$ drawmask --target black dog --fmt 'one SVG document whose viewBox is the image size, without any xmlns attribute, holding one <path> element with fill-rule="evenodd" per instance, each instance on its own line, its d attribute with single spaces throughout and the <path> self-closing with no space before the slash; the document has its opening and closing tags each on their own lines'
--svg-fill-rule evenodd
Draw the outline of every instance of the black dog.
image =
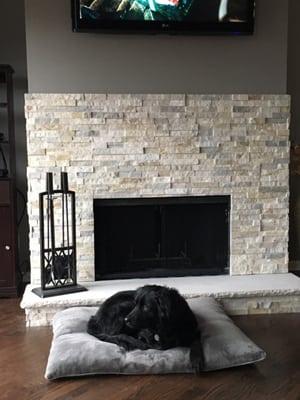
<svg viewBox="0 0 300 400">
<path fill-rule="evenodd" d="M 196 319 L 184 298 L 174 289 L 155 285 L 148 285 L 135 290 L 119 292 L 107 299 L 100 307 L 95 316 L 91 317 L 88 323 L 88 333 L 104 341 L 114 343 L 128 350 L 153 348 L 163 350 L 179 346 L 190 347 L 195 340 L 200 338 Z"/>
</svg>

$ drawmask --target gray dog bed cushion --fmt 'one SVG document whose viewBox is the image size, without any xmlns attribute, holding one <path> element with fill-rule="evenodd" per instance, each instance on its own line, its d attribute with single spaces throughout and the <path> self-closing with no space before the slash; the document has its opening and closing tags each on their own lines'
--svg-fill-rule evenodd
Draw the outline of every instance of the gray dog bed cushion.
<svg viewBox="0 0 300 400">
<path fill-rule="evenodd" d="M 115 344 L 100 341 L 86 332 L 87 322 L 91 316 L 96 313 L 98 307 L 73 307 L 57 313 L 53 321 L 53 338 L 46 370 L 45 377 L 50 380 L 65 377 L 101 374 L 153 374 L 190 373 L 194 372 L 190 360 L 190 348 L 179 347 L 163 351 L 151 349 L 147 350 L 136 350 L 128 352 Z M 220 304 L 212 298 L 205 298 L 188 299 L 189 305 L 196 316 L 202 335 L 202 344 L 204 360 L 204 370 L 208 371 L 221 369 L 258 362 L 264 359 L 266 355 L 264 351 L 255 344 L 240 330 L 226 314 Z"/>
</svg>

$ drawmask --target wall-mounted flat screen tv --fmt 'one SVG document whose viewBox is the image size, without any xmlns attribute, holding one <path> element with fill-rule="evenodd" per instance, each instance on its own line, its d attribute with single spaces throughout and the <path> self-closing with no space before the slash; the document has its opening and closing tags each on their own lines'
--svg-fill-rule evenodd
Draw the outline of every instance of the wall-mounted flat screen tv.
<svg viewBox="0 0 300 400">
<path fill-rule="evenodd" d="M 72 8 L 73 30 L 79 32 L 113 32 L 168 33 L 172 34 L 179 33 L 202 34 L 229 34 L 236 35 L 253 33 L 254 21 L 255 0 L 72 0 Z"/>
</svg>

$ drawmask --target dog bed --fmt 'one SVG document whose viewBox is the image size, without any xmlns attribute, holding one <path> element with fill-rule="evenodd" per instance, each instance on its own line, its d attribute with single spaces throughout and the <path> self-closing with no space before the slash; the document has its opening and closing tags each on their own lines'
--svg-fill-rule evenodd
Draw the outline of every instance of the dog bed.
<svg viewBox="0 0 300 400">
<path fill-rule="evenodd" d="M 45 376 L 49 380 L 66 377 L 102 374 L 158 374 L 181 373 L 194 373 L 190 360 L 190 349 L 181 347 L 169 349 L 164 351 L 151 349 L 147 350 L 136 350 L 128 352 L 115 344 L 100 341 L 86 332 L 87 324 L 90 317 L 96 313 L 98 307 L 73 307 L 57 313 L 53 321 L 53 339 L 48 360 Z M 220 304 L 212 298 L 203 297 L 187 300 L 196 317 L 202 334 L 202 350 L 204 361 L 204 371 L 210 371 L 254 363 L 263 360 L 266 356 L 265 352 L 249 339 L 233 322 L 226 314 Z"/>
</svg>

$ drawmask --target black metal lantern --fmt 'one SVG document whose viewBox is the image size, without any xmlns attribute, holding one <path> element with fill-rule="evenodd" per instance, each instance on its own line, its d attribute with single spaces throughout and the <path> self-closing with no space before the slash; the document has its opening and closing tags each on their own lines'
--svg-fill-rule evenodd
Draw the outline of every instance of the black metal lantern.
<svg viewBox="0 0 300 400">
<path fill-rule="evenodd" d="M 61 172 L 61 190 L 53 190 L 53 173 L 46 173 L 46 191 L 39 194 L 40 243 L 41 279 L 41 287 L 31 290 L 40 297 L 47 297 L 88 290 L 84 287 L 77 284 L 76 261 L 76 232 L 75 209 L 75 192 L 68 189 L 68 177 L 66 172 Z"/>
</svg>

